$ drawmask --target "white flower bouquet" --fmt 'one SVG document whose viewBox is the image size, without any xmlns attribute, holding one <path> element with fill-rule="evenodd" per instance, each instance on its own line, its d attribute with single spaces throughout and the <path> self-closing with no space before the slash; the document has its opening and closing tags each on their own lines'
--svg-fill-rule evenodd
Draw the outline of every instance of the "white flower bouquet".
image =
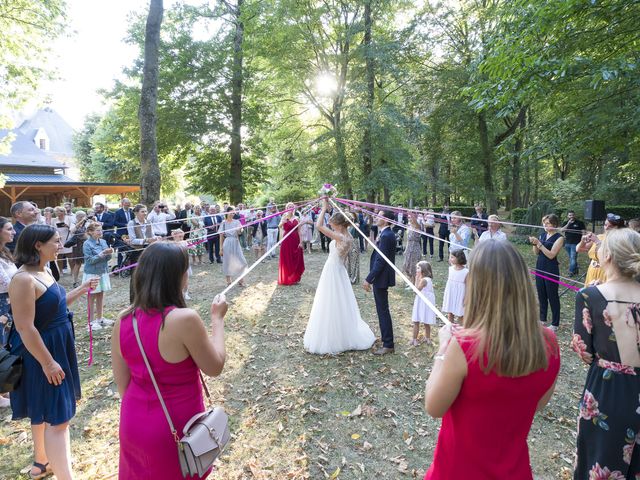
<svg viewBox="0 0 640 480">
<path fill-rule="evenodd" d="M 318 194 L 324 197 L 334 197 L 337 193 L 336 187 L 332 185 L 332 184 L 326 183 L 319 189 Z"/>
</svg>

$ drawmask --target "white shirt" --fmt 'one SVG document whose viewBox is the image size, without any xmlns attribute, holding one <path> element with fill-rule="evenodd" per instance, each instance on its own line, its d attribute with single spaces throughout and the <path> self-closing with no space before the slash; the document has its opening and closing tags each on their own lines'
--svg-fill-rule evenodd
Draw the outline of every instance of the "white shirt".
<svg viewBox="0 0 640 480">
<path fill-rule="evenodd" d="M 167 227 L 167 221 L 172 220 L 176 218 L 175 214 L 162 212 L 157 213 L 153 209 L 147 216 L 147 220 L 152 226 L 152 230 L 154 235 L 166 236 L 168 232 Z"/>
<path fill-rule="evenodd" d="M 478 241 L 479 242 L 481 242 L 492 239 L 500 241 L 507 241 L 507 237 L 505 233 L 500 230 L 496 230 L 495 234 L 491 234 L 490 230 L 485 230 L 481 235 Z"/>
<path fill-rule="evenodd" d="M 450 244 L 450 251 L 454 251 L 466 249 L 469 247 L 472 232 L 470 228 L 465 224 L 461 224 L 458 228 L 457 234 L 461 237 L 461 241 L 457 240 L 456 236 L 452 231 L 449 236 Z"/>
<path fill-rule="evenodd" d="M 150 224 L 148 223 L 141 224 L 136 217 L 128 223 L 127 230 L 131 245 L 142 246 L 146 244 L 148 239 L 155 238 Z"/>
</svg>

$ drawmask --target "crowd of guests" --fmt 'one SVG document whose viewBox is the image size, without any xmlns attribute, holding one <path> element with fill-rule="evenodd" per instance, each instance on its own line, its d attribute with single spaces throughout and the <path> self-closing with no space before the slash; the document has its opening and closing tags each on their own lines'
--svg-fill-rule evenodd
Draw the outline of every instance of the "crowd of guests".
<svg viewBox="0 0 640 480">
<path fill-rule="evenodd" d="M 223 297 L 213 300 L 209 333 L 198 313 L 185 305 L 191 266 L 202 263 L 206 252 L 211 263 L 221 262 L 228 284 L 247 270 L 245 251 L 253 249 L 258 259 L 281 239 L 278 283 L 297 284 L 304 270 L 303 251 L 310 251 L 324 219 L 306 208 L 294 215 L 295 205 L 288 203 L 282 213 L 271 203 L 265 209 L 189 204 L 175 212 L 159 201 L 150 211 L 125 199 L 114 214 L 100 203 L 91 210 L 71 212 L 66 205 L 41 212 L 29 201 L 12 205 L 13 222 L 0 217 L 0 342 L 23 359 L 22 381 L 9 398 L 14 419 L 30 418 L 34 451 L 31 479 L 54 474 L 59 479 L 73 479 L 68 428 L 81 394 L 71 311 L 67 307 L 89 291 L 97 327 L 112 323 L 103 318 L 103 294 L 110 289 L 109 264 L 120 244 L 129 247 L 123 256 L 135 256 L 131 306 L 116 319 L 112 336 L 112 371 L 121 397 L 119 479 L 182 478 L 175 446 L 136 337 L 137 333 L 179 433 L 193 415 L 204 410 L 200 373 L 220 375 L 225 363 L 224 318 L 228 307 Z M 554 328 L 546 328 L 547 304 L 552 308 L 552 327 L 559 324 L 559 306 L 557 300 L 558 254 L 566 247 L 573 275 L 579 273 L 572 252 L 589 252 L 592 272 L 586 287 L 577 293 L 572 347 L 589 367 L 579 411 L 575 478 L 633 478 L 640 473 L 640 282 L 640 236 L 637 225 L 612 214 L 607 217 L 604 234 L 598 236 L 582 231 L 574 216 L 562 226 L 555 214 L 543 217 L 543 233 L 529 239 L 538 260 L 535 268 L 553 280 L 537 277 L 535 290 L 525 261 L 500 228 L 500 219 L 479 210 L 469 225 L 459 212 L 401 212 L 394 222 L 399 247 L 405 256 L 404 269 L 418 288 L 435 305 L 432 268 L 433 244 L 428 241 L 437 226 L 448 233 L 445 243 L 449 250 L 449 273 L 442 306 L 453 324 L 439 329 L 438 348 L 425 392 L 425 408 L 430 415 L 443 418 L 433 459 L 425 478 L 532 478 L 526 439 L 534 416 L 551 398 L 560 366 L 560 355 Z M 419 344 L 420 325 L 424 325 L 425 341 L 429 342 L 436 312 L 415 300 L 412 316 L 414 324 L 412 345 Z M 375 240 L 376 233 L 365 209 L 351 208 L 352 219 Z M 366 249 L 366 242 L 352 230 L 355 258 Z M 74 285 L 68 293 L 57 281 L 67 270 Z M 80 269 L 73 268 L 81 256 Z"/>
</svg>

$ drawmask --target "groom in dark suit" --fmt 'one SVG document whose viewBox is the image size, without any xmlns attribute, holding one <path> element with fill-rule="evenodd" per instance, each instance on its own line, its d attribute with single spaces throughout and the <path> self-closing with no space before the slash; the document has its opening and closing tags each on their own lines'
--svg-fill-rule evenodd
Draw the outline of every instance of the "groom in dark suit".
<svg viewBox="0 0 640 480">
<path fill-rule="evenodd" d="M 383 346 L 372 353 L 376 355 L 383 355 L 394 352 L 394 344 L 392 320 L 389 309 L 388 294 L 388 287 L 395 286 L 395 271 L 375 249 L 370 258 L 370 272 L 363 284 L 365 291 L 373 291 L 380 328 Z M 380 250 L 391 262 L 395 264 L 396 237 L 390 226 L 389 220 L 395 220 L 395 214 L 391 211 L 386 210 L 379 212 L 377 223 L 380 232 L 378 237 L 377 246 Z"/>
</svg>

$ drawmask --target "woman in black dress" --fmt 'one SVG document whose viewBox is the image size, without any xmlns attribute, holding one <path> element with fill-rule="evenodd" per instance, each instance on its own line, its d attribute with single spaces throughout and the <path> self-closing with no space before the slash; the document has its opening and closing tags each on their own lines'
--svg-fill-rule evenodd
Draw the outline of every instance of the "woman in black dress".
<svg viewBox="0 0 640 480">
<path fill-rule="evenodd" d="M 579 410 L 577 446 L 577 461 L 574 479 L 579 480 L 596 478 L 625 479 L 640 479 L 640 284 L 633 279 L 640 274 L 640 234 L 628 228 L 609 231 L 598 251 L 598 259 L 607 276 L 607 283 L 588 287 L 577 293 L 575 319 L 572 347 L 586 364 L 590 365 Z"/>
<path fill-rule="evenodd" d="M 533 246 L 533 252 L 537 255 L 536 270 L 546 277 L 557 280 L 559 275 L 559 264 L 557 258 L 564 244 L 564 237 L 558 232 L 559 220 L 555 214 L 549 214 L 542 217 L 542 223 L 544 227 L 544 231 L 538 238 L 530 237 L 529 239 Z M 560 317 L 560 301 L 558 291 L 558 283 L 536 276 L 536 287 L 540 309 L 540 322 L 546 325 L 547 319 L 548 306 L 550 305 L 552 313 L 552 321 L 551 330 L 556 331 L 559 325 Z"/>
</svg>

